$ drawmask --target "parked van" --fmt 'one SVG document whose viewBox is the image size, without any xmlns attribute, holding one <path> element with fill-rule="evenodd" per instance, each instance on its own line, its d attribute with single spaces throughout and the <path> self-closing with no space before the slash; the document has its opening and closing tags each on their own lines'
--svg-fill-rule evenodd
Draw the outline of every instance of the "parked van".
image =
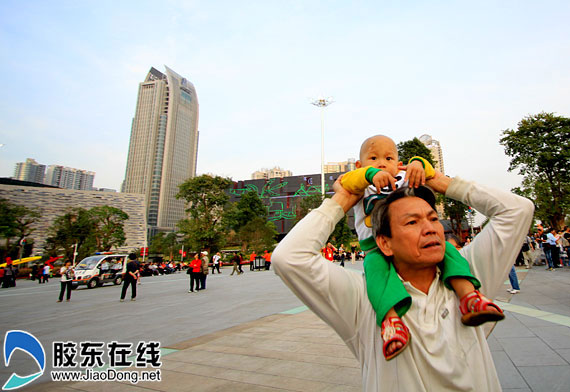
<svg viewBox="0 0 570 392">
<path fill-rule="evenodd" d="M 97 254 L 85 258 L 74 267 L 75 273 L 75 277 L 72 284 L 73 288 L 76 288 L 80 285 L 86 285 L 90 289 L 100 286 L 106 283 L 112 283 L 119 286 L 123 280 L 123 276 L 126 271 L 127 258 L 127 254 Z"/>
</svg>

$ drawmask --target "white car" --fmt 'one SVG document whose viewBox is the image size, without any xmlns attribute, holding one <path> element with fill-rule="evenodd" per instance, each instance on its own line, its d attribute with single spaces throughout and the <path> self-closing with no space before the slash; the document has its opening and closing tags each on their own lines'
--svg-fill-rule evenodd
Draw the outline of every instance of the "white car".
<svg viewBox="0 0 570 392">
<path fill-rule="evenodd" d="M 91 289 L 106 283 L 113 283 L 118 286 L 122 283 L 124 274 L 126 271 L 126 263 L 127 255 L 123 254 L 95 254 L 97 255 L 86 257 L 74 266 L 75 276 L 72 286 L 76 288 L 80 285 L 86 285 Z"/>
</svg>

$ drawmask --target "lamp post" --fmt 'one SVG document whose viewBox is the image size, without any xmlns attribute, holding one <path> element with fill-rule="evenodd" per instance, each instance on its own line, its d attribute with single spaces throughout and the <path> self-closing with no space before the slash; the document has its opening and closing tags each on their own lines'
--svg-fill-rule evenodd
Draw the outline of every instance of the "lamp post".
<svg viewBox="0 0 570 392">
<path fill-rule="evenodd" d="M 324 199 L 325 191 L 325 186 L 324 165 L 324 108 L 328 106 L 334 102 L 332 97 L 324 98 L 321 97 L 311 101 L 311 104 L 321 108 L 321 193 Z"/>
</svg>

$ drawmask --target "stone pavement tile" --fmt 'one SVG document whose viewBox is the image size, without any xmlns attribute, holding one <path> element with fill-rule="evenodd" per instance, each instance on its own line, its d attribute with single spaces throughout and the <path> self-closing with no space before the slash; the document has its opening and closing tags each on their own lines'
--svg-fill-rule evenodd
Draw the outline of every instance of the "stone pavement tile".
<svg viewBox="0 0 570 392">
<path fill-rule="evenodd" d="M 510 315 L 518 320 L 529 329 L 533 330 L 533 327 L 549 327 L 554 325 L 551 322 L 543 320 L 543 319 L 535 317 L 531 317 L 531 316 L 518 313 L 511 312 L 509 315 Z"/>
<path fill-rule="evenodd" d="M 93 392 L 107 392 L 105 391 L 114 392 L 142 392 L 146 390 L 146 389 L 142 387 L 140 383 L 137 385 L 133 385 L 129 383 L 97 382 L 86 382 L 84 383 L 75 383 L 70 386 L 74 391 Z M 47 391 L 51 392 L 56 390 L 49 389 L 40 389 L 37 391 Z M 161 383 L 155 383 L 155 386 L 158 387 Z"/>
<path fill-rule="evenodd" d="M 503 387 L 503 392 L 534 392 L 527 388 L 521 389 L 518 388 L 514 389 L 504 389 Z"/>
<path fill-rule="evenodd" d="M 226 391 L 233 391 L 229 384 L 238 383 L 247 384 L 253 386 L 268 387 L 286 391 L 313 391 L 318 392 L 323 391 L 332 386 L 339 385 L 328 382 L 320 382 L 298 378 L 293 375 L 282 376 L 257 372 L 247 372 L 232 370 L 221 370 L 216 368 L 194 364 L 194 365 L 185 369 L 184 372 L 176 372 L 166 371 L 163 377 L 163 381 L 160 386 L 162 391 L 162 384 L 167 384 L 165 391 L 190 391 L 208 391 L 213 390 Z M 152 383 L 139 383 L 141 386 L 153 389 Z M 195 379 L 201 379 L 196 382 Z M 213 384 L 212 386 L 206 384 Z"/>
<path fill-rule="evenodd" d="M 528 388 L 528 386 L 524 379 L 505 352 L 501 351 L 495 351 L 491 353 L 494 361 L 499 378 L 501 386 L 504 390 L 509 389 L 521 389 Z"/>
<path fill-rule="evenodd" d="M 305 334 L 299 334 L 294 331 L 289 331 L 288 333 L 276 332 L 262 334 L 258 333 L 253 333 L 249 330 L 234 334 L 231 335 L 237 339 L 246 338 L 259 340 L 261 339 L 275 341 L 273 340 L 286 341 L 293 341 L 309 343 L 328 344 L 341 345 L 345 345 L 340 338 L 336 334 L 331 336 L 308 336 Z"/>
<path fill-rule="evenodd" d="M 25 387 L 20 391 L 25 392 L 75 392 L 82 391 L 81 387 L 81 383 L 60 383 L 49 382 L 45 383 L 35 384 L 29 387 Z M 136 391 L 134 388 L 132 391 Z M 139 391 L 143 391 L 140 388 Z"/>
<path fill-rule="evenodd" d="M 505 319 L 497 323 L 493 331 L 492 335 L 497 338 L 510 337 L 531 337 L 535 335 L 515 317 L 513 315 L 511 312 L 505 311 L 506 317 Z"/>
<path fill-rule="evenodd" d="M 549 326 L 533 327 L 530 328 L 533 332 L 545 342 L 553 349 L 570 349 L 570 327 L 561 326 L 550 324 Z"/>
<path fill-rule="evenodd" d="M 567 392 L 570 388 L 570 366 L 533 366 L 529 367 L 520 367 L 519 370 L 529 385 L 532 391 Z"/>
<path fill-rule="evenodd" d="M 221 368 L 226 368 L 243 371 L 257 371 L 265 366 L 267 361 L 265 358 L 253 357 L 246 355 L 242 355 L 205 351 L 197 348 L 192 350 L 185 350 L 164 358 L 163 362 L 163 366 L 169 365 L 174 362 L 186 364 L 186 366 L 192 366 L 193 364 L 197 364 Z"/>
<path fill-rule="evenodd" d="M 318 355 L 317 354 L 323 355 L 340 358 L 342 357 L 347 358 L 355 358 L 351 352 L 346 345 L 341 346 L 332 344 L 328 345 L 310 344 L 304 344 L 302 348 L 297 352 L 308 354 Z"/>
<path fill-rule="evenodd" d="M 570 364 L 570 349 L 556 349 L 555 351 Z"/>
<path fill-rule="evenodd" d="M 495 336 L 492 335 L 487 338 L 487 342 L 491 351 L 502 351 L 504 350 L 500 343 Z"/>
<path fill-rule="evenodd" d="M 361 368 L 358 362 L 354 357 L 348 358 L 341 357 L 341 358 L 319 355 L 315 355 L 303 353 L 291 353 L 279 351 L 256 349 L 237 347 L 220 346 L 213 344 L 209 344 L 205 346 L 201 346 L 202 350 L 226 353 L 230 353 L 247 355 L 253 357 L 270 358 L 277 359 L 292 360 L 300 362 L 306 362 L 329 365 L 334 365 L 346 367 Z"/>
<path fill-rule="evenodd" d="M 360 370 L 352 368 L 344 368 L 337 366 L 313 364 L 304 362 L 284 361 L 274 361 L 263 369 L 263 373 L 275 375 L 284 376 L 294 375 L 295 378 L 337 384 L 357 386 L 361 385 Z"/>
<path fill-rule="evenodd" d="M 541 310 L 549 312 L 560 315 L 569 316 L 570 316 L 570 307 L 564 304 L 560 303 L 555 303 L 553 304 L 541 305 L 540 308 Z"/>
<path fill-rule="evenodd" d="M 536 337 L 530 338 L 498 338 L 499 342 L 503 346 L 504 350 L 516 367 L 525 366 L 548 366 L 565 365 L 566 363 L 556 352 L 551 349 L 540 339 Z"/>
</svg>

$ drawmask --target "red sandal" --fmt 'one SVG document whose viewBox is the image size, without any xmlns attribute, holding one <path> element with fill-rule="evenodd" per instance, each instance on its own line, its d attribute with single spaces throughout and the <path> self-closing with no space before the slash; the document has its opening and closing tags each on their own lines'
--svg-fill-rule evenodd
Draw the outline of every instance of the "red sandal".
<svg viewBox="0 0 570 392">
<path fill-rule="evenodd" d="M 390 317 L 382 322 L 381 328 L 381 332 L 383 341 L 383 354 L 387 360 L 391 360 L 402 352 L 406 348 L 411 337 L 410 338 L 409 330 L 399 317 Z M 402 347 L 394 352 L 390 355 L 387 354 L 388 347 L 391 343 L 396 341 L 401 343 L 404 345 Z"/>
<path fill-rule="evenodd" d="M 461 319 L 462 323 L 467 326 L 478 326 L 486 322 L 493 322 L 503 320 L 505 317 L 502 310 L 495 304 L 476 290 L 460 298 L 460 310 L 463 315 Z M 493 308 L 496 310 L 491 310 L 488 308 Z"/>
</svg>

